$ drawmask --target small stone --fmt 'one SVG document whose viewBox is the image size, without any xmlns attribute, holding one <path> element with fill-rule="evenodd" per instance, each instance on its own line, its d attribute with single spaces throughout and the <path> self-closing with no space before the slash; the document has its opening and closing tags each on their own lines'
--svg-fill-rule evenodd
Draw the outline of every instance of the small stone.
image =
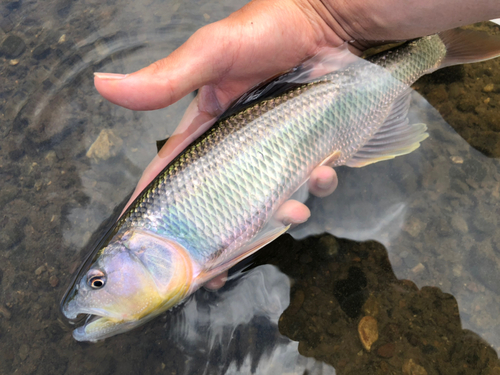
<svg viewBox="0 0 500 375">
<path fill-rule="evenodd" d="M 454 164 L 463 164 L 464 160 L 462 157 L 458 156 L 453 156 L 452 155 L 451 160 Z"/>
<path fill-rule="evenodd" d="M 424 269 L 425 271 L 425 266 L 421 263 L 418 263 L 414 268 L 413 266 L 412 271 L 414 274 L 418 274 L 421 273 Z"/>
<path fill-rule="evenodd" d="M 0 315 L 7 320 L 10 320 L 11 316 L 11 315 L 10 311 L 5 307 L 6 306 L 0 305 Z"/>
<path fill-rule="evenodd" d="M 404 363 L 402 369 L 403 375 L 427 375 L 427 371 L 421 366 L 417 364 L 412 360 L 414 359 L 406 359 Z"/>
<path fill-rule="evenodd" d="M 18 65 L 19 61 L 18 59 L 13 59 L 9 61 L 9 65 L 13 66 Z"/>
<path fill-rule="evenodd" d="M 460 216 L 453 216 L 451 222 L 452 227 L 460 232 L 464 234 L 468 232 L 468 225 L 466 221 Z"/>
<path fill-rule="evenodd" d="M 206 13 L 204 13 L 203 16 L 206 22 L 207 21 L 210 19 L 210 15 L 209 15 Z"/>
<path fill-rule="evenodd" d="M 426 224 L 419 219 L 414 217 L 413 217 L 404 225 L 403 230 L 409 234 L 411 236 L 415 238 L 416 237 L 426 228 Z"/>
<path fill-rule="evenodd" d="M 63 44 L 66 40 L 66 34 L 65 34 L 61 35 L 61 36 L 58 41 L 58 44 Z"/>
<path fill-rule="evenodd" d="M 487 98 L 483 101 L 484 103 L 485 104 L 489 104 L 491 100 L 491 98 Z"/>
<path fill-rule="evenodd" d="M 101 160 L 106 160 L 112 157 L 116 156 L 121 149 L 123 143 L 122 139 L 118 137 L 109 129 L 103 129 L 94 143 L 90 147 L 86 155 L 87 157 L 92 159 L 97 162 Z"/>
<path fill-rule="evenodd" d="M 364 304 L 362 309 L 365 315 L 375 317 L 377 317 L 379 313 L 379 304 L 375 297 L 372 295 L 370 295 Z"/>
<path fill-rule="evenodd" d="M 46 267 L 47 266 L 43 265 L 39 267 L 35 270 L 35 275 L 37 276 L 41 275 L 45 270 L 46 272 Z"/>
<path fill-rule="evenodd" d="M 46 153 L 48 154 L 45 155 L 45 159 L 48 163 L 52 164 L 56 162 L 57 160 L 57 156 L 55 151 L 52 150 Z"/>
<path fill-rule="evenodd" d="M 51 276 L 49 280 L 49 284 L 53 287 L 55 288 L 58 284 L 59 282 L 59 278 L 58 280 L 57 276 Z"/>
<path fill-rule="evenodd" d="M 368 352 L 370 351 L 372 346 L 378 339 L 378 324 L 376 319 L 370 316 L 364 316 L 360 321 L 358 325 L 358 331 L 362 345 Z"/>
<path fill-rule="evenodd" d="M 390 358 L 394 356 L 395 350 L 395 344 L 391 342 L 378 347 L 377 352 L 376 352 L 378 356 L 385 358 Z"/>
<path fill-rule="evenodd" d="M 19 356 L 23 362 L 26 359 L 29 353 L 29 348 L 27 344 L 22 344 L 20 347 L 19 352 Z"/>
<path fill-rule="evenodd" d="M 494 85 L 495 84 L 491 83 L 487 85 L 483 88 L 483 92 L 488 93 L 488 92 L 492 92 L 494 89 Z"/>
<path fill-rule="evenodd" d="M 0 47 L 0 55 L 3 54 L 8 58 L 12 59 L 16 58 L 22 54 L 26 50 L 26 45 L 23 40 L 19 37 L 14 35 L 9 35 L 4 41 Z"/>
</svg>

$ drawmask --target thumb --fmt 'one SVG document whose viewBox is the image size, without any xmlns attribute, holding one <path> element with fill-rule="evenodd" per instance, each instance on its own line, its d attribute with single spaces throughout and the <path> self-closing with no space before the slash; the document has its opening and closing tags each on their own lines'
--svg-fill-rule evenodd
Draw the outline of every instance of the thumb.
<svg viewBox="0 0 500 375">
<path fill-rule="evenodd" d="M 96 88 L 101 95 L 112 103 L 134 110 L 152 110 L 165 107 L 175 102 L 196 89 L 217 79 L 222 68 L 220 56 L 223 54 L 220 50 L 221 43 L 213 43 L 217 28 L 213 28 L 214 24 L 204 27 L 204 32 L 197 31 L 191 38 L 166 58 L 158 61 L 145 68 L 130 74 L 94 73 L 94 83 Z"/>
</svg>

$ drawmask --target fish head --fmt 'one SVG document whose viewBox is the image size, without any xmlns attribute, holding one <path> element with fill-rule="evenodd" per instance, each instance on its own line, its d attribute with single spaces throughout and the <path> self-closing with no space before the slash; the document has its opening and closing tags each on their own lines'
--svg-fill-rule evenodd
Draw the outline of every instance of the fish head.
<svg viewBox="0 0 500 375">
<path fill-rule="evenodd" d="M 63 299 L 60 309 L 67 319 L 74 320 L 83 313 L 88 316 L 84 325 L 72 331 L 74 338 L 79 341 L 96 341 L 133 329 L 178 303 L 189 294 L 193 276 L 193 263 L 184 248 L 175 242 L 158 236 L 146 231 L 133 229 L 115 237 L 97 253 L 85 272 L 81 271 L 75 282 Z"/>
</svg>

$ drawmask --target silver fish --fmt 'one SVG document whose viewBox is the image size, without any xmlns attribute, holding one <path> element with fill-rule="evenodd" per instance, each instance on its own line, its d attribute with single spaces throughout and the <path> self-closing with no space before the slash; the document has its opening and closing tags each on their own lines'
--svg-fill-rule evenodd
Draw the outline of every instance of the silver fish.
<svg viewBox="0 0 500 375">
<path fill-rule="evenodd" d="M 63 299 L 60 309 L 69 320 L 88 313 L 87 323 L 73 331 L 74 338 L 81 341 L 95 341 L 132 329 L 177 304 L 209 280 L 285 232 L 289 227 L 273 218 L 278 208 L 306 183 L 313 169 L 322 164 L 358 167 L 410 153 L 428 136 L 425 124 L 410 125 L 407 119 L 410 85 L 421 76 L 444 66 L 490 58 L 500 54 L 500 38 L 453 30 L 415 40 L 366 60 L 358 59 L 347 66 L 305 83 L 296 78 L 305 74 L 300 70 L 250 93 L 165 168 L 132 204 L 89 258 Z M 278 94 L 269 97 L 269 87 L 278 88 Z M 283 82 L 287 83 L 288 90 L 279 87 Z"/>
</svg>

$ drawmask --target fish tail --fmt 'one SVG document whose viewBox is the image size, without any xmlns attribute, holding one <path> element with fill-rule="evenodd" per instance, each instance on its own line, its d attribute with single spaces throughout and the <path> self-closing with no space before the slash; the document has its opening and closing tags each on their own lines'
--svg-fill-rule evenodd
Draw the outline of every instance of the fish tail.
<svg viewBox="0 0 500 375">
<path fill-rule="evenodd" d="M 476 62 L 487 60 L 500 56 L 500 35 L 490 35 L 484 32 L 471 30 L 452 29 L 437 34 L 446 47 L 446 55 L 439 68 L 460 64 Z"/>
</svg>

